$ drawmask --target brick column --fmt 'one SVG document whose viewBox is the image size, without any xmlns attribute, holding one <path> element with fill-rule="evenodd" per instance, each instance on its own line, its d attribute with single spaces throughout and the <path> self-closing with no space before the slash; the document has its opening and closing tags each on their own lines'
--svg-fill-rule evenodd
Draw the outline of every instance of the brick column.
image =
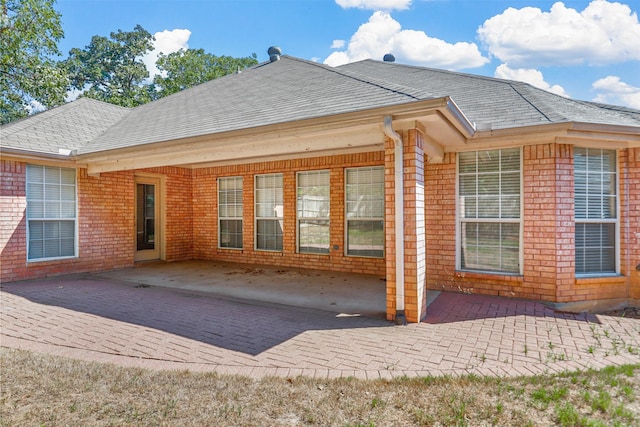
<svg viewBox="0 0 640 427">
<path fill-rule="evenodd" d="M 417 130 L 414 129 L 400 133 L 403 142 L 404 212 L 400 213 L 404 216 L 404 263 L 405 315 L 407 322 L 419 322 L 426 312 L 425 273 L 426 275 L 425 244 L 424 183 L 424 158 L 422 134 Z M 388 138 L 385 145 L 385 204 L 386 256 L 387 304 L 387 319 L 394 320 L 396 313 L 396 274 L 395 217 L 394 142 Z"/>
</svg>

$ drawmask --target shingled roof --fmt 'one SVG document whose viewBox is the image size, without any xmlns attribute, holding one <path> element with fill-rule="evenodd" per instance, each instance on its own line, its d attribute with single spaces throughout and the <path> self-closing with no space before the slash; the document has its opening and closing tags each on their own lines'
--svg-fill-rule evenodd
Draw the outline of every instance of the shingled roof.
<svg viewBox="0 0 640 427">
<path fill-rule="evenodd" d="M 526 83 L 462 73 L 372 60 L 364 60 L 338 67 L 339 70 L 346 70 L 376 79 L 384 79 L 428 93 L 436 97 L 450 96 L 470 120 L 485 128 L 500 129 L 558 123 L 573 122 L 623 126 L 640 126 L 640 111 L 627 108 L 574 100 L 550 93 L 532 86 Z"/>
<path fill-rule="evenodd" d="M 117 125 L 78 151 L 84 153 L 218 133 L 339 114 L 410 102 L 433 97 L 421 90 L 392 83 L 379 84 L 375 78 L 363 78 L 346 70 L 342 70 L 284 55 L 277 61 L 263 63 L 240 73 L 222 77 L 137 108 Z"/>
<path fill-rule="evenodd" d="M 45 154 L 59 154 L 72 150 L 81 155 L 122 148 L 139 147 L 154 143 L 294 122 L 434 99 L 451 98 L 470 121 L 477 124 L 479 128 L 495 130 L 549 124 L 574 122 L 640 128 L 640 110 L 569 99 L 549 93 L 525 83 L 461 73 L 373 60 L 366 60 L 334 68 L 314 62 L 284 55 L 277 61 L 263 63 L 239 73 L 222 77 L 134 109 L 128 109 L 85 98 L 1 127 L 1 147 Z"/>
<path fill-rule="evenodd" d="M 4 148 L 10 148 L 28 152 L 57 155 L 82 148 L 117 123 L 131 111 L 130 109 L 87 98 L 81 98 L 75 101 L 2 126 L 0 130 L 0 145 Z"/>
</svg>

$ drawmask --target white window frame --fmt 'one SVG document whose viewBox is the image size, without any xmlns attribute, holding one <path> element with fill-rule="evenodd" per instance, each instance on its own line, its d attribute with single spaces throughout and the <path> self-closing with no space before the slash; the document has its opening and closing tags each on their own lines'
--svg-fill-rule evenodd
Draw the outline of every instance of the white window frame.
<svg viewBox="0 0 640 427">
<path fill-rule="evenodd" d="M 282 173 L 272 173 L 268 174 L 260 174 L 254 176 L 254 248 L 256 251 L 279 252 L 283 252 L 284 246 L 284 182 Z M 265 220 L 268 221 L 277 221 L 282 233 L 280 248 L 270 249 L 272 248 L 259 248 L 259 230 L 258 223 Z M 266 191 L 271 190 L 277 193 L 279 189 L 280 197 L 275 196 L 273 203 L 274 207 L 272 216 L 263 216 L 259 215 L 260 211 L 259 206 L 260 200 L 259 195 L 262 190 Z M 263 178 L 268 178 L 271 177 L 280 181 L 280 186 L 263 187 L 259 187 L 258 182 Z M 278 235 L 276 234 L 276 240 Z"/>
<path fill-rule="evenodd" d="M 235 176 L 233 177 L 219 177 L 217 181 L 218 195 L 218 248 L 225 249 L 239 250 L 243 249 L 244 228 L 243 215 L 244 211 L 243 198 L 244 191 L 243 186 L 243 176 Z M 240 235 L 241 237 L 239 246 L 222 246 L 223 229 L 222 225 L 224 221 L 240 221 Z M 240 199 L 239 203 L 235 203 L 223 202 L 223 193 L 234 193 L 239 191 L 240 195 Z M 240 216 L 224 214 L 222 212 L 231 209 L 237 214 L 237 209 L 238 205 L 240 210 Z M 223 189 L 223 183 L 229 183 L 233 182 L 234 189 Z"/>
<path fill-rule="evenodd" d="M 77 258 L 78 254 L 78 196 L 77 171 L 73 168 L 28 164 L 26 169 L 25 196 L 27 204 L 26 215 L 26 258 L 29 263 L 36 262 Z M 35 222 L 45 224 L 73 222 L 73 254 L 52 256 L 30 257 Z M 59 176 L 65 171 L 73 174 L 73 201 L 63 198 L 63 186 L 69 187 L 72 185 L 63 183 L 60 177 L 57 183 L 47 181 L 46 175 L 48 170 L 51 175 L 56 170 Z M 73 203 L 73 216 L 63 216 L 63 204 Z M 40 168 L 42 172 L 42 181 L 34 181 L 35 168 Z M 42 215 L 37 215 L 33 212 L 35 203 L 42 203 Z M 31 196 L 32 192 L 36 193 L 35 186 L 42 185 L 41 197 Z M 52 186 L 58 188 L 58 198 L 53 198 L 49 196 L 53 190 Z M 45 250 L 44 245 L 45 237 L 43 233 L 43 255 Z M 51 188 L 48 193 L 47 186 Z M 55 214 L 56 209 L 60 212 Z"/>
<path fill-rule="evenodd" d="M 361 167 L 346 168 L 344 174 L 345 193 L 344 200 L 345 205 L 344 246 L 344 255 L 349 257 L 372 258 L 379 259 L 385 257 L 385 219 L 384 215 L 385 211 L 385 193 L 384 166 L 367 166 Z M 348 179 L 349 171 L 356 170 L 366 170 L 382 170 L 382 181 L 380 182 L 382 194 L 382 207 L 381 216 L 368 216 L 350 215 L 349 206 L 349 186 L 358 184 L 350 184 Z M 378 222 L 379 220 L 382 224 L 382 234 L 383 238 L 381 243 L 382 249 L 380 255 L 370 255 L 359 253 L 350 253 L 349 226 L 349 222 Z M 357 193 L 363 193 L 359 191 Z"/>
<path fill-rule="evenodd" d="M 297 249 L 297 253 L 328 255 L 330 252 L 330 171 L 329 170 L 315 170 L 311 171 L 301 171 L 296 174 L 296 203 Z M 301 249 L 300 241 L 302 235 L 303 223 L 315 221 L 326 223 L 329 235 L 326 246 L 318 250 L 307 250 Z M 311 188 L 321 188 L 325 189 L 327 200 L 322 202 L 326 204 L 326 211 L 319 211 L 314 215 L 305 215 L 306 210 L 300 208 L 304 206 L 304 197 L 309 196 L 305 190 Z M 312 186 L 301 186 L 300 182 L 302 176 L 314 176 L 326 178 L 327 185 L 322 185 L 316 184 Z"/>
<path fill-rule="evenodd" d="M 614 224 L 614 246 L 613 250 L 614 264 L 612 271 L 600 271 L 578 272 L 577 269 L 578 265 L 577 260 L 578 255 L 577 238 L 573 239 L 576 243 L 575 249 L 576 265 L 576 277 L 581 278 L 615 276 L 620 275 L 620 218 L 619 174 L 618 152 L 614 149 L 593 148 L 583 147 L 574 147 L 574 186 L 576 181 L 576 172 L 581 173 L 584 171 L 577 171 L 575 161 L 576 151 L 580 150 L 584 150 L 588 158 L 590 152 L 599 152 L 600 156 L 605 152 L 613 153 L 615 166 L 614 171 L 608 173 L 613 176 L 613 187 L 615 191 L 614 196 L 615 218 L 589 218 L 589 195 L 603 197 L 606 195 L 602 192 L 597 193 L 588 191 L 590 186 L 588 177 L 586 184 L 586 202 L 585 210 L 586 218 L 579 218 L 576 207 L 577 203 L 574 187 L 574 212 L 576 232 L 576 238 L 578 225 L 585 224 Z M 583 173 L 605 173 L 601 170 L 600 172 L 589 170 L 589 162 L 587 158 L 586 164 L 587 166 Z M 598 208 L 602 209 L 602 203 Z"/>
<path fill-rule="evenodd" d="M 480 153 L 487 152 L 499 152 L 502 157 L 502 151 L 519 149 L 519 218 L 506 217 L 502 218 L 502 196 L 505 196 L 501 190 L 499 196 L 499 217 L 494 218 L 488 217 L 480 217 L 476 213 L 476 217 L 465 218 L 462 214 L 462 198 L 460 192 L 461 183 L 460 160 L 460 152 L 456 157 L 456 250 L 456 269 L 460 271 L 466 271 L 487 274 L 510 275 L 522 275 L 524 265 L 523 246 L 524 201 L 523 180 L 523 152 L 522 148 L 511 148 L 471 151 L 476 154 L 476 158 Z M 462 223 L 493 224 L 516 224 L 518 228 L 518 270 L 495 269 L 490 266 L 487 268 L 472 268 L 462 265 L 462 253 L 464 240 Z M 501 182 L 502 166 L 502 162 L 500 161 L 499 183 Z M 474 175 L 479 176 L 478 167 Z M 466 154 L 471 152 L 463 152 Z"/>
</svg>

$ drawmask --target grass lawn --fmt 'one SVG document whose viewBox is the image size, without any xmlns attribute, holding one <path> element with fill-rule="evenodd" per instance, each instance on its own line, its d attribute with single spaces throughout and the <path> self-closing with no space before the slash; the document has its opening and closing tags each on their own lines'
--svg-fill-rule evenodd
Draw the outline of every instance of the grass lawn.
<svg viewBox="0 0 640 427">
<path fill-rule="evenodd" d="M 0 347 L 0 426 L 27 425 L 135 425 L 288 426 L 307 425 L 330 426 L 446 426 L 483 425 L 640 426 L 640 364 L 602 370 L 509 379 L 483 378 L 475 376 L 365 381 L 351 378 L 328 380 L 303 378 L 268 378 L 256 380 L 245 377 L 180 371 L 154 371 L 87 362 Z"/>
</svg>

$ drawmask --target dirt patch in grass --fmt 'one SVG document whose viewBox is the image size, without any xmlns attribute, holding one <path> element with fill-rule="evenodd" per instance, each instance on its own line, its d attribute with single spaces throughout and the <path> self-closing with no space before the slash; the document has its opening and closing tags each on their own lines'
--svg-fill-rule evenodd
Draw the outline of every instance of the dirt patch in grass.
<svg viewBox="0 0 640 427">
<path fill-rule="evenodd" d="M 636 319 L 640 319 L 640 308 L 634 307 L 628 307 L 623 309 L 617 310 L 608 311 L 600 314 L 611 316 L 616 316 Z"/>
<path fill-rule="evenodd" d="M 257 380 L 239 376 L 125 368 L 104 364 L 92 363 L 4 348 L 0 348 L 1 374 L 0 425 L 214 425 L 283 426 L 311 425 L 326 426 L 349 426 L 550 425 L 637 425 L 640 414 L 640 365 L 558 375 L 504 379 L 469 376 L 459 378 L 439 377 L 368 381 L 349 378 L 327 380 L 304 378 L 268 378 Z"/>
</svg>

